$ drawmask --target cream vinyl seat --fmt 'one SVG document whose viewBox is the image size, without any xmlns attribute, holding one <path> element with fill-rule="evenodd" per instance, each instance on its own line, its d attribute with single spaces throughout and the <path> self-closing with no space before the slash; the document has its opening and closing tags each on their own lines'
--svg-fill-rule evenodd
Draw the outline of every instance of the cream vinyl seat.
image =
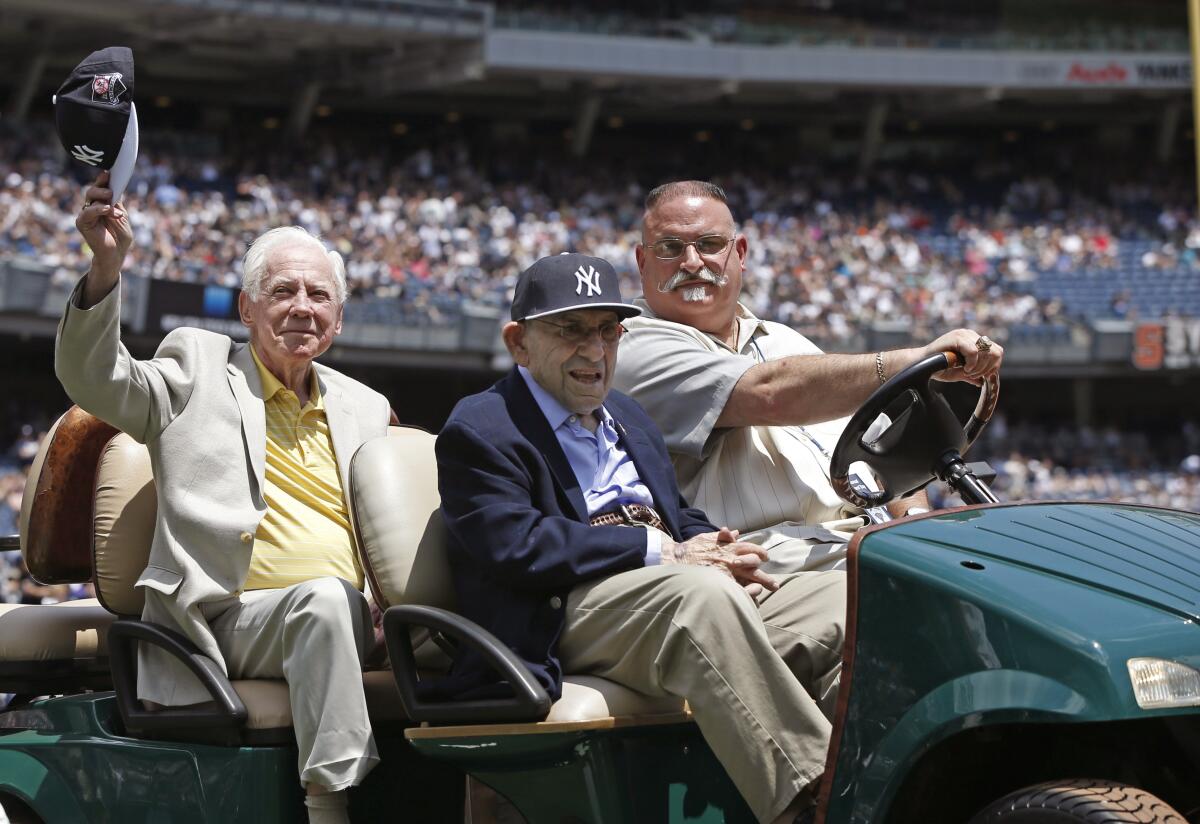
<svg viewBox="0 0 1200 824">
<path fill-rule="evenodd" d="M 351 498 L 365 566 L 380 607 L 416 605 L 455 611 L 455 599 L 445 547 L 446 531 L 441 517 L 433 434 L 415 428 L 391 427 L 388 437 L 366 442 L 354 457 L 351 469 Z M 597 676 L 565 676 L 562 695 L 536 725 L 538 730 L 555 731 L 565 725 L 618 726 L 633 719 L 683 720 L 688 716 L 683 699 L 650 697 Z M 435 644 L 429 643 L 427 633 L 414 631 L 415 662 L 425 677 L 430 677 L 447 662 Z M 408 716 L 417 717 L 410 706 Z M 514 732 L 524 725 L 511 725 Z"/>
<path fill-rule="evenodd" d="M 95 565 L 95 581 L 98 599 L 112 612 L 124 616 L 140 616 L 145 597 L 134 585 L 147 563 L 154 524 L 156 503 L 153 495 L 146 492 L 153 487 L 148 451 L 125 433 L 113 437 L 103 451 L 97 470 Z M 248 744 L 270 744 L 292 739 L 292 716 L 287 684 L 283 680 L 235 679 L 229 683 L 246 710 L 245 724 L 239 741 Z M 403 724 L 405 720 L 392 674 L 385 670 L 370 670 L 362 674 L 372 723 L 378 728 Z M 164 718 L 162 724 L 155 722 L 155 737 L 178 737 L 183 730 L 173 729 Z M 150 719 L 135 716 L 126 723 L 134 728 Z M 159 716 L 168 716 L 176 710 L 158 711 Z M 118 678 L 117 689 L 121 693 L 123 685 Z"/>
<path fill-rule="evenodd" d="M 0 609 L 0 690 L 38 694 L 115 686 L 126 733 L 147 737 L 249 744 L 276 744 L 291 738 L 291 711 L 286 683 L 281 680 L 224 680 L 214 662 L 198 663 L 201 678 L 213 678 L 214 704 L 183 708 L 144 708 L 133 696 L 137 642 L 171 643 L 182 658 L 198 654 L 183 637 L 163 638 L 162 631 L 139 621 L 144 598 L 134 584 L 147 563 L 158 505 L 147 448 L 76 407 L 55 423 L 30 471 L 29 489 L 21 520 L 22 548 L 33 575 L 46 582 L 93 580 L 97 598 L 46 606 L 9 605 Z M 361 556 L 373 599 L 382 611 L 393 605 L 420 604 L 454 610 L 454 601 L 438 499 L 433 435 L 418 429 L 392 426 L 388 436 L 364 444 L 352 459 L 349 502 L 359 536 Z M 542 724 L 607 723 L 612 719 L 685 714 L 682 700 L 646 697 L 614 683 L 589 676 L 570 676 Z M 377 728 L 410 724 L 390 670 L 371 670 L 362 674 L 371 717 Z M 434 676 L 449 660 L 426 632 L 418 639 L 417 662 L 425 676 Z"/>
<path fill-rule="evenodd" d="M 13 705 L 39 695 L 68 693 L 111 688 L 106 631 L 115 618 L 95 597 L 56 604 L 0 604 L 0 691 L 14 694 Z M 45 438 L 31 466 L 19 520 L 19 544 L 31 575 L 43 584 L 85 583 L 91 580 L 90 546 L 86 540 L 93 500 L 93 488 L 84 466 L 88 458 L 77 448 L 82 411 L 75 409 L 58 420 Z"/>
<path fill-rule="evenodd" d="M 130 693 L 136 680 L 136 644 L 124 641 L 126 656 L 109 655 L 113 622 L 137 629 L 145 597 L 134 585 L 147 562 L 155 524 L 157 501 L 149 453 L 144 446 L 76 407 L 55 423 L 32 466 L 21 524 L 22 548 L 32 573 L 40 580 L 54 582 L 92 580 L 97 598 L 44 606 L 7 605 L 0 608 L 0 689 L 37 694 L 116 686 L 119 707 L 128 732 L 157 738 L 210 739 L 211 718 L 205 705 L 182 710 L 141 707 Z M 225 705 L 235 705 L 237 719 L 224 719 L 239 731 L 220 730 L 214 740 L 249 744 L 285 742 L 291 738 L 291 711 L 286 683 L 281 680 L 233 680 L 223 697 Z M 379 726 L 402 725 L 405 720 L 390 671 L 368 671 L 362 675 L 373 722 Z M 5 675 L 27 662 L 30 673 L 54 672 L 57 680 L 27 683 Z"/>
</svg>

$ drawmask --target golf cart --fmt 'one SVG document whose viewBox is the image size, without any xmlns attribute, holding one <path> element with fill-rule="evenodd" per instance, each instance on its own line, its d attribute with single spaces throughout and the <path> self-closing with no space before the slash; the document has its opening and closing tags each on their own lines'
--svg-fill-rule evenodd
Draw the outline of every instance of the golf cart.
<svg viewBox="0 0 1200 824">
<path fill-rule="evenodd" d="M 999 386 L 991 381 L 964 425 L 931 380 L 956 357 L 945 353 L 917 363 L 881 386 L 851 420 L 833 456 L 832 473 L 840 495 L 871 510 L 938 477 L 957 491 L 968 506 L 868 525 L 857 533 L 849 549 L 849 609 L 843 676 L 817 818 L 830 824 L 934 822 L 1200 822 L 1200 515 L 1118 504 L 999 504 L 961 455 L 992 415 Z M 140 621 L 140 595 L 131 585 L 145 564 L 154 523 L 155 491 L 145 448 L 76 409 L 57 424 L 34 465 L 22 519 L 22 547 L 31 572 L 42 581 L 91 580 L 98 594 L 92 603 L 9 608 L 0 614 L 0 690 L 21 693 L 0 717 L 0 803 L 14 822 L 303 822 L 285 684 L 268 681 L 231 681 L 184 639 Z M 532 824 L 636 822 L 752 822 L 752 816 L 704 742 L 681 700 L 646 697 L 599 678 L 571 676 L 554 704 L 509 649 L 453 611 L 430 434 L 400 427 L 362 447 L 352 462 L 349 496 L 371 592 L 380 608 L 391 667 L 363 673 L 383 762 L 350 797 L 354 821 L 462 821 L 462 772 L 496 789 Z M 133 694 L 137 643 L 156 643 L 183 659 L 214 696 L 211 705 L 151 712 Z M 428 701 L 419 688 L 465 643 L 482 649 L 511 688 L 509 698 Z M 848 470 L 860 460 L 870 465 L 876 484 L 862 484 Z M 871 425 L 882 412 L 892 421 L 881 434 Z"/>
</svg>

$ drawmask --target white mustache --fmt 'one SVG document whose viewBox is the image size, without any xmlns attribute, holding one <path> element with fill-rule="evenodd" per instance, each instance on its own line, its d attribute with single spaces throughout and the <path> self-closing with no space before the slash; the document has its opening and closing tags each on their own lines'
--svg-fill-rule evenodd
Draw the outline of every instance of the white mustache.
<svg viewBox="0 0 1200 824">
<path fill-rule="evenodd" d="M 658 287 L 658 291 L 665 294 L 674 291 L 686 282 L 699 280 L 717 287 L 724 287 L 728 282 L 728 278 L 722 273 L 714 271 L 708 268 L 704 268 L 694 274 L 681 270 Z"/>
</svg>

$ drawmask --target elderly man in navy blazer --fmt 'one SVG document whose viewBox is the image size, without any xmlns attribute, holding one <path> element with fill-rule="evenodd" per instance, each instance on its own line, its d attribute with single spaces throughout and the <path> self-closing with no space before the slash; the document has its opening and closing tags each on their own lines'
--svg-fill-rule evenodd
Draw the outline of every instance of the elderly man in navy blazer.
<svg viewBox="0 0 1200 824">
<path fill-rule="evenodd" d="M 845 580 L 840 571 L 771 578 L 757 568 L 766 555 L 682 501 L 663 438 L 641 407 L 610 387 L 623 328 L 620 321 L 641 311 L 621 300 L 616 272 L 607 261 L 575 253 L 538 260 L 520 276 L 503 339 L 517 366 L 489 390 L 460 401 L 438 438 L 439 484 L 455 580 L 463 613 L 484 626 L 517 652 L 553 697 L 559 697 L 563 672 L 603 676 L 650 695 L 685 697 L 704 736 L 761 822 L 787 821 L 810 814 L 815 784 L 823 769 L 830 728 L 826 715 L 836 695 L 843 631 Z M 468 655 L 457 661 L 453 677 L 459 683 L 483 689 L 496 678 L 479 659 Z"/>
</svg>

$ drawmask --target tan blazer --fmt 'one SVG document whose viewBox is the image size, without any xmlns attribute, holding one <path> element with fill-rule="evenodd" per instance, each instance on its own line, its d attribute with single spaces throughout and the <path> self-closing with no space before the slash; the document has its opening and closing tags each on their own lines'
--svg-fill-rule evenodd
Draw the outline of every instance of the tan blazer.
<svg viewBox="0 0 1200 824">
<path fill-rule="evenodd" d="M 237 597 L 248 574 L 254 533 L 267 508 L 263 496 L 266 435 L 261 381 L 247 346 L 222 335 L 194 328 L 177 328 L 164 338 L 152 360 L 134 360 L 119 339 L 120 286 L 89 310 L 77 308 L 81 287 L 76 285 L 59 326 L 54 369 L 67 393 L 77 405 L 148 445 L 158 492 L 157 521 L 148 565 L 136 584 L 146 593 L 144 619 L 182 632 L 224 668 L 225 664 L 204 615 L 210 604 Z M 323 365 L 315 364 L 344 490 L 348 487 L 348 463 L 363 441 L 386 434 L 391 409 L 384 396 Z M 168 706 L 196 703 L 211 699 L 185 667 L 149 645 L 140 645 L 138 697 Z"/>
</svg>

